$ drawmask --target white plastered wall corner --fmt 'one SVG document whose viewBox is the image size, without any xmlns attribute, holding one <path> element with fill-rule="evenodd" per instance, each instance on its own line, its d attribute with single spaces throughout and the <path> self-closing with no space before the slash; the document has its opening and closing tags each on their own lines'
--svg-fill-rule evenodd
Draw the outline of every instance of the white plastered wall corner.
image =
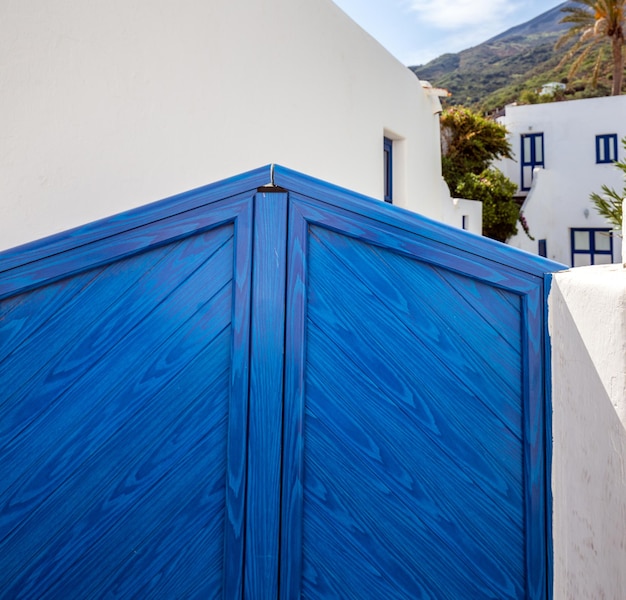
<svg viewBox="0 0 626 600">
<path fill-rule="evenodd" d="M 549 322 L 552 350 L 553 451 L 552 471 L 554 566 L 554 596 L 556 600 L 575 598 L 624 598 L 626 587 L 626 437 L 626 270 L 620 265 L 578 268 L 554 275 L 549 300 Z"/>
</svg>

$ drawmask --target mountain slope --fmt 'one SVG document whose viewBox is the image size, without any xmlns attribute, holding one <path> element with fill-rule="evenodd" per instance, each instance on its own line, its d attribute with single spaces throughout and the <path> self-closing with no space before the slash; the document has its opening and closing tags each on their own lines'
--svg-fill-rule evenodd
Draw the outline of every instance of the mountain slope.
<svg viewBox="0 0 626 600">
<path fill-rule="evenodd" d="M 563 16 L 562 10 L 569 2 L 564 3 L 525 23 L 514 27 L 481 44 L 456 54 L 445 54 L 424 65 L 409 67 L 420 79 L 430 81 L 434 86 L 448 89 L 452 93 L 449 104 L 461 104 L 486 112 L 500 108 L 507 103 L 518 100 L 525 93 L 531 93 L 543 84 L 553 81 L 567 82 L 571 95 L 606 95 L 606 89 L 601 86 L 595 91 L 587 89 L 585 81 L 589 71 L 583 68 L 578 79 L 571 82 L 567 81 L 567 67 L 557 68 L 565 50 L 555 51 L 554 44 L 569 25 L 560 23 Z"/>
</svg>

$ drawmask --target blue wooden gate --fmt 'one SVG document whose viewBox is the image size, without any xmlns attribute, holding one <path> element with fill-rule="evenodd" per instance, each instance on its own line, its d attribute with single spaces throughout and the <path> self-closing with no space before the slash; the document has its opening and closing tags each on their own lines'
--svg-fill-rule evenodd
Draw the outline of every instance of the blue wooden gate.
<svg viewBox="0 0 626 600">
<path fill-rule="evenodd" d="M 0 598 L 373 598 L 548 598 L 550 552 L 544 313 L 544 275 L 557 265 L 279 168 L 266 168 L 0 254 Z"/>
</svg>

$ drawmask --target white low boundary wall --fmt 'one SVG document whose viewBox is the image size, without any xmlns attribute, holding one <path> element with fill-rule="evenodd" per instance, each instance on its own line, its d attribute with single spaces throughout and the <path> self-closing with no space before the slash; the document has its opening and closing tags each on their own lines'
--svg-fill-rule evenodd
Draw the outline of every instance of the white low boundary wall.
<svg viewBox="0 0 626 600">
<path fill-rule="evenodd" d="M 554 567 L 554 600 L 593 598 L 618 600 L 626 597 L 626 270 L 620 265 L 574 269 L 554 275 L 549 300 L 549 321 L 552 349 L 553 453 L 552 472 Z"/>
</svg>

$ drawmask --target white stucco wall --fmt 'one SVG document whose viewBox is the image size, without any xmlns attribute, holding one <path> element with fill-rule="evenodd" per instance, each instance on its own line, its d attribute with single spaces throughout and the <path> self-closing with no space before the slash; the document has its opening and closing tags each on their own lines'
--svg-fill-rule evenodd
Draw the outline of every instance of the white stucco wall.
<svg viewBox="0 0 626 600">
<path fill-rule="evenodd" d="M 619 600 L 626 596 L 626 270 L 620 264 L 595 267 L 582 267 L 554 275 L 549 301 L 549 321 L 552 349 L 553 457 L 552 468 L 554 565 L 554 600 L 593 598 Z"/>
<path fill-rule="evenodd" d="M 455 227 L 466 230 L 477 235 L 482 235 L 482 202 L 473 200 L 458 198 L 452 198 L 448 187 L 442 176 L 440 179 L 442 203 L 442 207 L 441 220 L 446 223 Z"/>
<path fill-rule="evenodd" d="M 274 162 L 368 195 L 383 198 L 383 135 L 394 137 L 394 203 L 440 220 L 441 214 L 438 115 L 416 77 L 328 0 L 210 0 L 111 0 L 96 3 L 79 0 L 4 0 L 0 11 L 0 250 Z"/>
<path fill-rule="evenodd" d="M 446 223 L 478 235 L 482 235 L 482 202 L 472 200 L 457 198 L 451 198 L 444 200 L 442 220 Z"/>
<path fill-rule="evenodd" d="M 543 133 L 545 169 L 537 171 L 523 208 L 534 242 L 521 231 L 507 243 L 537 254 L 539 239 L 546 239 L 548 258 L 571 265 L 570 229 L 612 227 L 597 212 L 589 198 L 591 192 L 601 192 L 602 183 L 621 191 L 625 185 L 620 172 L 613 164 L 596 164 L 596 135 L 618 134 L 618 159 L 625 157 L 621 141 L 626 134 L 626 96 L 619 96 L 531 105 L 507 106 L 505 116 L 499 119 L 508 129 L 516 160 L 501 160 L 496 166 L 520 187 L 521 169 L 521 134 Z M 614 262 L 620 261 L 619 243 L 614 243 Z"/>
</svg>

